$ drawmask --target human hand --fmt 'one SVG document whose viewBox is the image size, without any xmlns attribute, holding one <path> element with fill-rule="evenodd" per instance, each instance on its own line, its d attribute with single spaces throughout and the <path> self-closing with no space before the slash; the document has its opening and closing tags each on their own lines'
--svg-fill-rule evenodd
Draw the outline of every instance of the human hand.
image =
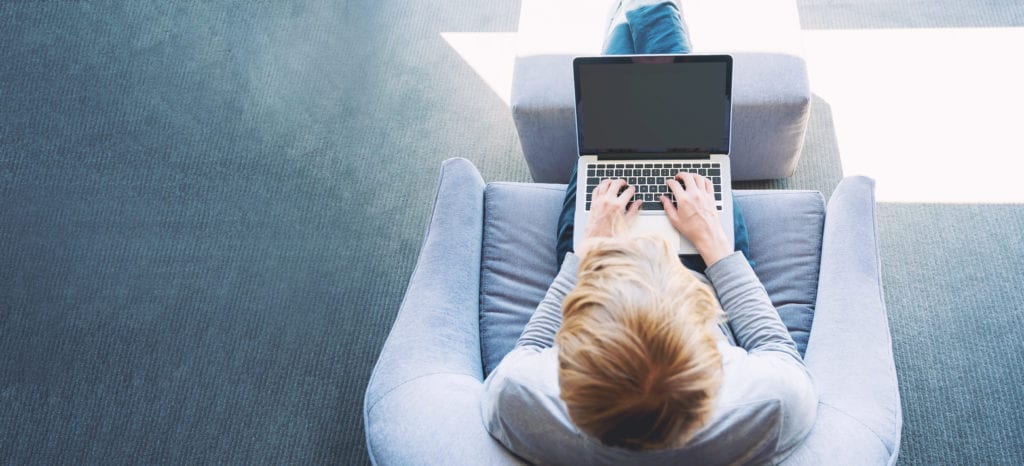
<svg viewBox="0 0 1024 466">
<path fill-rule="evenodd" d="M 629 203 L 635 193 L 635 187 L 628 186 L 625 180 L 619 179 L 605 179 L 592 191 L 591 207 L 584 232 L 582 243 L 577 247 L 576 254 L 582 257 L 586 254 L 592 239 L 606 237 L 620 237 L 628 234 L 630 225 L 638 215 L 642 204 L 639 200 Z"/>
<path fill-rule="evenodd" d="M 705 263 L 709 266 L 733 252 L 733 246 L 729 242 L 719 221 L 715 203 L 713 184 L 705 177 L 680 171 L 673 179 L 667 179 L 666 183 L 676 198 L 676 206 L 667 196 L 661 195 L 660 199 L 671 224 L 695 246 Z"/>
</svg>

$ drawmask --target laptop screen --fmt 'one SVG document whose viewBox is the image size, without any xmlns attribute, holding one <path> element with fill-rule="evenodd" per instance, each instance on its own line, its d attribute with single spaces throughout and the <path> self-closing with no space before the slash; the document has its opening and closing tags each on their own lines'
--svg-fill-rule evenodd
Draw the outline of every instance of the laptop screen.
<svg viewBox="0 0 1024 466">
<path fill-rule="evenodd" d="M 625 153 L 707 153 L 728 154 L 730 142 L 732 57 L 726 55 L 649 55 L 645 56 L 621 56 L 581 57 L 574 60 L 577 135 L 580 154 Z"/>
</svg>

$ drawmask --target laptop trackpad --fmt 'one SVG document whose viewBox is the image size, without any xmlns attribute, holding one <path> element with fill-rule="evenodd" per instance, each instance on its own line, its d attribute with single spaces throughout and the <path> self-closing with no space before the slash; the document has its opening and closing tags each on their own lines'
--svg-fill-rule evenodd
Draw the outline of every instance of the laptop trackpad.
<svg viewBox="0 0 1024 466">
<path fill-rule="evenodd" d="M 633 224 L 631 231 L 634 235 L 648 235 L 652 234 L 661 236 L 667 239 L 672 250 L 679 250 L 680 244 L 680 235 L 677 230 L 673 227 L 666 216 L 662 215 L 640 215 Z"/>
</svg>

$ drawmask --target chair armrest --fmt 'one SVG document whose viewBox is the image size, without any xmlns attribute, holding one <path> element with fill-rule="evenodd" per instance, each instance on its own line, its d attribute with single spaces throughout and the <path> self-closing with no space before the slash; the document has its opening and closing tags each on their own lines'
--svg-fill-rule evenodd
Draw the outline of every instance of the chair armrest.
<svg viewBox="0 0 1024 466">
<path fill-rule="evenodd" d="M 480 407 L 483 385 L 476 377 L 444 373 L 423 376 L 397 387 L 377 403 L 366 415 L 367 445 L 372 460 L 375 464 L 470 465 L 524 464 L 489 435 L 481 420 Z"/>
<path fill-rule="evenodd" d="M 413 435 L 416 429 L 430 429 L 432 424 L 444 418 L 443 409 L 433 408 L 434 417 L 429 419 L 415 418 L 408 416 L 382 418 L 374 413 L 384 402 L 408 392 L 407 387 L 424 385 L 426 380 L 442 375 L 457 379 L 474 380 L 480 385 L 483 379 L 479 332 L 479 284 L 483 219 L 483 202 L 484 182 L 476 168 L 467 159 L 448 159 L 443 164 L 433 209 L 417 262 L 395 321 L 371 376 L 364 400 L 364 418 L 371 458 L 375 456 L 375 448 L 389 449 L 404 443 L 403 434 Z M 386 446 L 371 440 L 372 432 L 392 431 Z M 438 408 L 451 399 L 447 397 L 423 403 L 439 403 Z M 371 419 L 391 425 L 370 425 Z M 466 426 L 484 431 L 482 423 L 477 426 Z M 432 392 L 444 393 L 444 387 Z"/>
<path fill-rule="evenodd" d="M 902 419 L 898 387 L 886 310 L 882 289 L 873 180 L 865 177 L 848 177 L 840 183 L 828 203 L 824 231 L 817 303 L 805 361 L 819 393 L 820 414 L 825 411 L 848 417 L 851 425 L 871 432 L 889 452 L 888 463 L 893 465 L 898 454 Z"/>
</svg>

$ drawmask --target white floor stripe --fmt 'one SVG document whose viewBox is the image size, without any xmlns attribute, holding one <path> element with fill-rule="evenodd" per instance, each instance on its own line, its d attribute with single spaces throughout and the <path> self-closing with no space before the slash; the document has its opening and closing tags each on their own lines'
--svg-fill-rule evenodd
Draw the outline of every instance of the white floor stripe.
<svg viewBox="0 0 1024 466">
<path fill-rule="evenodd" d="M 1024 53 L 1024 28 L 974 28 L 958 29 L 816 30 L 804 32 L 804 45 L 812 91 L 830 104 L 845 175 L 864 174 L 877 178 L 878 200 L 891 202 L 1024 203 Z M 992 162 L 993 171 L 975 168 L 975 163 Z"/>
<path fill-rule="evenodd" d="M 865 174 L 878 180 L 878 200 L 885 202 L 993 203 L 1024 203 L 1024 53 L 1024 28 L 947 28 L 939 29 L 902 29 L 808 30 L 803 35 L 812 91 L 830 104 L 845 175 Z M 444 33 L 440 34 L 507 105 L 509 101 L 516 33 Z M 991 162 L 996 170 L 987 171 L 975 168 L 976 162 Z"/>
</svg>

